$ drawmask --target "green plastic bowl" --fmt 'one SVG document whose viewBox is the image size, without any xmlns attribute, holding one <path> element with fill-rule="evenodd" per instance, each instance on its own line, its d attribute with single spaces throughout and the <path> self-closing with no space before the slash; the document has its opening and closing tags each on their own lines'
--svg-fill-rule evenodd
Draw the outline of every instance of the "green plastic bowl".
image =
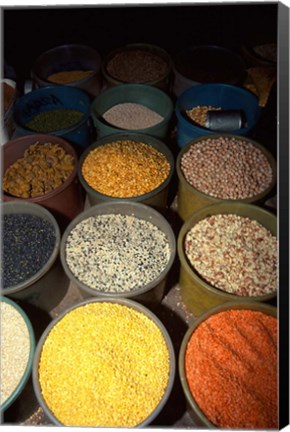
<svg viewBox="0 0 290 432">
<path fill-rule="evenodd" d="M 5 302 L 14 308 L 20 314 L 24 321 L 29 333 L 30 346 L 30 350 L 28 359 L 26 367 L 24 372 L 17 386 L 11 394 L 0 407 L 3 412 L 12 405 L 21 394 L 25 387 L 29 378 L 31 375 L 34 356 L 35 350 L 35 337 L 33 328 L 29 318 L 22 308 L 16 303 L 10 299 L 4 296 L 0 297 L 1 302 Z M 12 369 L 15 366 L 11 365 Z"/>
</svg>

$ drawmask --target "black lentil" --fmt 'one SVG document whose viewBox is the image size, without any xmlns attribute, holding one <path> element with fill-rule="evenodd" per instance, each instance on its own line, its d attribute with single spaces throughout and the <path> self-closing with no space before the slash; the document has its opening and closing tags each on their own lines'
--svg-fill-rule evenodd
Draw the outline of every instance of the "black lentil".
<svg viewBox="0 0 290 432">
<path fill-rule="evenodd" d="M 73 126 L 81 120 L 84 115 L 81 111 L 70 109 L 52 109 L 54 110 L 45 111 L 41 112 L 33 117 L 25 126 L 30 129 L 37 132 L 42 132 L 44 133 L 68 128 Z"/>
<path fill-rule="evenodd" d="M 50 257 L 54 248 L 56 241 L 56 235 L 54 227 L 50 222 L 39 216 L 28 214 L 4 214 L 2 217 L 2 242 L 3 246 L 2 251 L 1 269 L 2 275 L 2 287 L 5 289 L 24 282 L 36 274 L 46 264 Z"/>
</svg>

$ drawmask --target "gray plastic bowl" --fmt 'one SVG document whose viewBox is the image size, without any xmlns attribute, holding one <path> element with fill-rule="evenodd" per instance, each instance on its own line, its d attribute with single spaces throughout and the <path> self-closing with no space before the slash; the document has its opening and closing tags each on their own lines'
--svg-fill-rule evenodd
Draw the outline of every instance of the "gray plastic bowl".
<svg viewBox="0 0 290 432">
<path fill-rule="evenodd" d="M 170 366 L 168 383 L 162 398 L 157 406 L 154 410 L 143 422 L 136 426 L 138 428 L 147 426 L 155 419 L 162 410 L 166 403 L 170 395 L 173 386 L 176 370 L 176 363 L 173 345 L 170 337 L 165 327 L 156 315 L 146 308 L 138 303 L 128 299 L 116 299 L 109 297 L 106 299 L 90 299 L 84 300 L 67 309 L 50 323 L 42 335 L 37 345 L 34 359 L 32 375 L 34 390 L 39 403 L 46 415 L 52 423 L 58 426 L 63 426 L 50 410 L 45 401 L 42 395 L 38 371 L 40 358 L 43 345 L 50 332 L 57 323 L 71 311 L 88 303 L 97 302 L 106 302 L 115 303 L 132 308 L 137 311 L 142 313 L 153 321 L 159 328 L 165 340 L 168 349 Z"/>
<path fill-rule="evenodd" d="M 125 201 L 114 201 L 95 205 L 84 211 L 79 215 L 69 224 L 64 233 L 61 240 L 60 253 L 61 261 L 65 272 L 69 278 L 78 288 L 83 298 L 92 297 L 99 297 L 119 299 L 126 298 L 130 298 L 143 304 L 149 307 L 154 307 L 160 303 L 164 295 L 166 287 L 167 276 L 173 264 L 176 253 L 176 242 L 174 233 L 170 225 L 163 215 L 156 210 L 144 204 Z M 133 215 L 138 218 L 149 221 L 163 231 L 166 235 L 168 239 L 170 247 L 170 258 L 165 268 L 156 279 L 146 285 L 129 292 L 116 293 L 112 292 L 102 292 L 88 286 L 77 279 L 69 268 L 66 261 L 66 255 L 65 250 L 67 238 L 73 228 L 82 221 L 92 216 L 103 214 L 114 214 Z"/>
</svg>

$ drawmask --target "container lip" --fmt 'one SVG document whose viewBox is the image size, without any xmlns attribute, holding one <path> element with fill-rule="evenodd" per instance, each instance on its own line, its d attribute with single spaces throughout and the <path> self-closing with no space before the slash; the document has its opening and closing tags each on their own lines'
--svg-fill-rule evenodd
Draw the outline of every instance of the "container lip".
<svg viewBox="0 0 290 432">
<path fill-rule="evenodd" d="M 167 123 L 171 119 L 174 109 L 174 105 L 172 100 L 167 94 L 167 93 L 158 88 L 147 84 L 137 83 L 124 83 L 117 86 L 107 88 L 97 95 L 92 102 L 91 107 L 91 115 L 96 117 L 97 120 L 116 130 L 116 131 L 120 130 L 124 133 L 128 132 L 143 133 L 149 133 L 157 128 L 161 127 Z M 134 129 L 136 130 L 122 128 L 120 127 L 105 121 L 102 116 L 106 111 L 100 113 L 96 106 L 103 98 L 109 97 L 120 91 L 120 89 L 128 90 L 143 90 L 145 94 L 149 91 L 157 96 L 158 95 L 168 102 L 168 108 L 167 113 L 161 121 L 154 125 L 146 128 Z M 109 109 L 116 105 L 124 103 L 141 103 L 135 101 L 127 102 L 121 102 L 113 103 Z"/>
<path fill-rule="evenodd" d="M 1 410 L 5 411 L 15 401 L 22 391 L 26 384 L 32 371 L 33 362 L 34 358 L 36 344 L 34 330 L 32 326 L 31 322 L 26 313 L 17 303 L 4 295 L 0 294 L 0 301 L 5 302 L 15 308 L 20 314 L 23 319 L 28 330 L 29 336 L 30 347 L 29 354 L 26 367 L 21 379 L 17 386 L 12 393 L 1 406 Z"/>
<path fill-rule="evenodd" d="M 54 135 L 44 134 L 30 134 L 32 135 L 27 135 L 16 138 L 5 143 L 2 148 L 4 153 L 6 147 L 7 148 L 13 146 L 31 139 L 33 137 L 35 140 L 35 142 L 40 141 L 41 144 L 48 142 L 50 142 L 53 144 L 58 144 L 65 150 L 69 149 L 70 153 L 73 157 L 74 161 L 74 166 L 73 170 L 67 179 L 59 186 L 52 191 L 47 193 L 43 195 L 39 195 L 34 197 L 28 198 L 15 197 L 6 193 L 7 192 L 2 192 L 4 197 L 6 197 L 10 200 L 24 202 L 24 201 L 38 203 L 48 199 L 60 193 L 72 183 L 77 176 L 78 164 L 78 158 L 75 150 L 71 144 L 67 141 L 60 137 Z"/>
<path fill-rule="evenodd" d="M 261 302 L 250 303 L 246 300 L 242 302 L 233 301 L 224 303 L 211 308 L 201 314 L 189 327 L 183 337 L 179 351 L 178 362 L 178 370 L 181 383 L 183 389 L 187 400 L 191 407 L 203 423 L 209 428 L 217 428 L 205 415 L 199 407 L 192 395 L 186 378 L 184 361 L 186 349 L 189 341 L 192 335 L 198 326 L 208 318 L 213 315 L 223 311 L 235 309 L 236 310 L 254 310 L 268 314 L 277 318 L 277 307 Z"/>
<path fill-rule="evenodd" d="M 176 256 L 176 242 L 174 233 L 172 227 L 163 215 L 153 208 L 145 204 L 137 202 L 116 200 L 114 203 L 108 201 L 92 206 L 78 215 L 66 228 L 62 236 L 60 246 L 60 257 L 63 268 L 66 274 L 73 283 L 80 287 L 84 291 L 97 298 L 101 297 L 108 298 L 117 298 L 115 299 L 132 298 L 144 294 L 149 291 L 161 282 L 166 277 L 172 266 Z M 66 261 L 66 255 L 65 250 L 67 238 L 73 228 L 74 228 L 82 221 L 97 214 L 128 214 L 126 213 L 122 213 L 122 208 L 126 209 L 128 206 L 133 210 L 130 214 L 134 215 L 134 210 L 145 210 L 149 214 L 156 217 L 166 225 L 166 229 L 168 233 L 167 237 L 169 242 L 170 250 L 170 257 L 165 267 L 158 277 L 145 286 L 131 290 L 133 291 L 119 293 L 111 291 L 112 292 L 103 292 L 86 285 L 78 279 L 76 277 L 70 269 Z M 112 205 L 116 208 L 118 208 L 118 212 L 113 209 L 111 213 L 95 213 L 95 209 L 110 209 Z M 137 218 L 142 219 L 138 215 Z"/>
<path fill-rule="evenodd" d="M 188 191 L 193 193 L 203 198 L 203 199 L 207 199 L 215 203 L 225 202 L 226 203 L 233 203 L 237 202 L 244 203 L 252 203 L 258 201 L 264 197 L 272 190 L 276 183 L 276 179 L 277 171 L 276 162 L 273 156 L 264 146 L 248 137 L 231 134 L 222 133 L 218 134 L 210 134 L 195 138 L 188 142 L 179 152 L 177 156 L 176 163 L 176 169 L 177 175 L 179 180 L 182 184 Z M 271 167 L 272 171 L 272 180 L 269 186 L 263 191 L 258 194 L 253 196 L 235 200 L 222 198 L 218 198 L 210 195 L 205 194 L 204 192 L 200 191 L 188 183 L 181 169 L 181 161 L 184 154 L 194 145 L 202 141 L 205 141 L 209 139 L 218 139 L 222 137 L 229 138 L 234 138 L 240 141 L 245 141 L 251 144 L 256 148 L 262 152 L 267 159 Z"/>
<path fill-rule="evenodd" d="M 44 343 L 53 327 L 59 323 L 68 313 L 89 303 L 112 303 L 119 304 L 125 307 L 131 308 L 143 314 L 153 321 L 161 331 L 167 347 L 169 355 L 169 365 L 170 367 L 167 385 L 161 400 L 152 413 L 141 423 L 135 426 L 138 427 L 143 427 L 151 422 L 159 413 L 164 406 L 170 395 L 174 382 L 176 371 L 176 360 L 172 341 L 166 328 L 159 318 L 147 307 L 133 300 L 125 298 L 121 299 L 116 299 L 112 297 L 106 298 L 91 298 L 79 301 L 62 312 L 50 322 L 42 334 L 37 344 L 33 361 L 32 374 L 32 379 L 33 385 L 38 402 L 52 422 L 57 425 L 62 426 L 62 423 L 59 422 L 47 405 L 41 393 L 41 389 L 38 377 L 38 366 L 43 346 Z"/>
<path fill-rule="evenodd" d="M 175 163 L 173 155 L 170 149 L 160 140 L 154 137 L 139 133 L 129 132 L 123 134 L 119 133 L 106 136 L 93 143 L 84 150 L 79 159 L 77 172 L 80 183 L 87 192 L 102 200 L 111 201 L 118 201 L 122 200 L 126 201 L 137 202 L 144 201 L 159 193 L 162 190 L 169 184 L 173 176 L 175 169 Z M 119 141 L 120 140 L 130 140 L 138 142 L 143 142 L 161 152 L 166 158 L 170 165 L 169 173 L 166 179 L 156 188 L 144 194 L 132 197 L 115 197 L 103 194 L 90 186 L 85 179 L 82 173 L 82 166 L 86 158 L 92 150 L 115 141 Z M 159 145 L 162 149 L 161 151 L 155 147 L 151 143 Z"/>
<path fill-rule="evenodd" d="M 50 223 L 54 228 L 55 235 L 56 237 L 54 247 L 49 258 L 43 267 L 31 277 L 23 282 L 18 284 L 14 286 L 3 289 L 3 293 L 6 295 L 10 295 L 21 291 L 36 282 L 44 276 L 50 269 L 53 265 L 57 258 L 59 253 L 60 245 L 61 238 L 60 229 L 56 220 L 52 213 L 44 207 L 37 203 L 16 200 L 14 201 L 0 202 L 0 208 L 2 213 L 7 209 L 7 214 L 19 214 L 17 210 L 22 210 L 26 214 L 32 215 L 36 215 L 44 219 Z M 10 207 L 13 211 L 8 211 Z M 43 215 L 39 216 L 39 211 Z M 37 210 L 36 214 L 33 210 Z"/>
<path fill-rule="evenodd" d="M 199 217 L 202 213 L 208 213 L 208 216 L 212 215 L 211 210 L 213 208 L 223 207 L 226 203 L 222 202 L 221 202 L 207 206 L 191 214 L 183 224 L 179 232 L 177 243 L 177 251 L 179 259 L 186 272 L 205 289 L 210 292 L 224 298 L 227 302 L 231 301 L 242 302 L 251 301 L 255 302 L 256 301 L 260 302 L 267 301 L 276 297 L 277 295 L 277 290 L 271 293 L 258 296 L 239 296 L 235 294 L 224 291 L 211 285 L 199 276 L 198 274 L 189 263 L 184 250 L 184 239 L 189 229 L 199 221 L 207 217 L 206 215 L 199 219 Z M 277 220 L 277 217 L 269 211 L 253 204 L 237 202 L 230 202 L 233 207 L 241 207 L 249 209 L 255 209 L 261 213 L 266 215 L 271 218 Z M 220 214 L 228 214 L 232 212 L 232 210 L 228 211 L 221 210 Z M 192 224 L 192 218 L 195 217 L 199 220 Z"/>
</svg>

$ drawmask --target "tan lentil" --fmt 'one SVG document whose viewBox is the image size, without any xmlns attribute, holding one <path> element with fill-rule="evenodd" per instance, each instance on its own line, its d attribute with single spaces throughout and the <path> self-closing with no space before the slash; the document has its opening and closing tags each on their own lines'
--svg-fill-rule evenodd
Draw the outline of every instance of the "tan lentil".
<svg viewBox="0 0 290 432">
<path fill-rule="evenodd" d="M 67 313 L 51 330 L 43 346 L 39 364 L 39 378 L 42 394 L 49 408 L 63 425 L 78 426 L 128 427 L 134 427 L 143 421 L 152 413 L 163 397 L 169 378 L 169 354 L 165 340 L 158 326 L 146 315 L 127 306 L 106 302 L 95 302 L 78 307 Z"/>
<path fill-rule="evenodd" d="M 186 113 L 188 117 L 196 123 L 203 127 L 206 127 L 207 112 L 210 111 L 218 111 L 222 109 L 220 107 L 208 106 L 195 106 L 190 109 L 186 110 Z"/>
<path fill-rule="evenodd" d="M 160 152 L 151 146 L 141 142 L 137 142 L 129 140 L 118 140 L 113 142 L 97 147 L 88 154 L 83 163 L 82 168 L 82 174 L 87 183 L 95 190 L 103 194 L 114 197 L 123 198 L 135 197 L 152 191 L 162 184 L 168 176 L 170 171 L 170 165 L 166 157 Z"/>
<path fill-rule="evenodd" d="M 1 300 L 1 371 L 0 390 L 1 405 L 8 399 L 17 387 L 21 380 L 26 369 L 29 357 L 30 349 L 30 340 L 28 328 L 21 314 L 11 305 Z"/>
</svg>

